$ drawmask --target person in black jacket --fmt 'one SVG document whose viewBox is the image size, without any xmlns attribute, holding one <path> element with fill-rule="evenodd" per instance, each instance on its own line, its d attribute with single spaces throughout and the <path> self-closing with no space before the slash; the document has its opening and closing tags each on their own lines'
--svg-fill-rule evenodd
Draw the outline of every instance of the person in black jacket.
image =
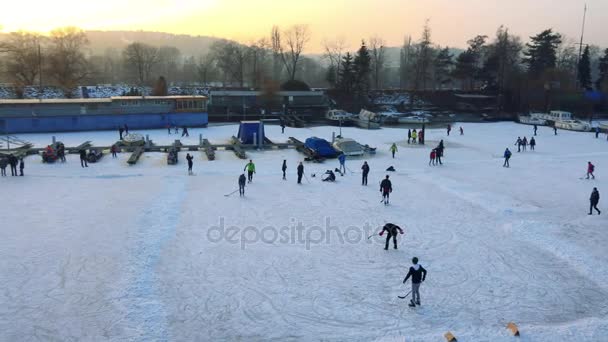
<svg viewBox="0 0 608 342">
<path fill-rule="evenodd" d="M 590 197 L 590 206 L 589 215 L 592 215 L 592 210 L 595 209 L 598 213 L 599 216 L 601 214 L 601 212 L 597 207 L 600 198 L 599 191 L 596 189 L 598 188 L 594 188 Z"/>
<path fill-rule="evenodd" d="M 281 179 L 286 180 L 286 173 L 287 167 L 286 160 L 284 160 L 282 166 L 283 178 Z"/>
<path fill-rule="evenodd" d="M 119 139 L 122 140 L 123 140 L 124 127 L 123 129 L 123 127 L 119 127 Z"/>
<path fill-rule="evenodd" d="M 398 234 L 398 233 L 403 234 L 404 234 L 403 230 L 398 226 L 391 223 L 388 223 L 384 225 L 383 229 L 379 234 L 381 237 L 385 231 L 387 232 L 387 236 L 384 250 L 388 250 L 389 243 L 392 236 L 394 247 L 394 249 L 397 249 L 397 242 L 396 238 Z"/>
<path fill-rule="evenodd" d="M 183 136 L 189 137 L 189 133 L 187 128 L 185 125 L 182 130 L 182 135 L 180 136 L 185 137 Z"/>
<path fill-rule="evenodd" d="M 11 168 L 11 175 L 14 176 L 18 176 L 17 169 L 18 159 L 12 154 L 10 154 L 8 158 L 8 161 Z"/>
<path fill-rule="evenodd" d="M 87 155 L 86 150 L 83 149 L 79 151 L 81 166 L 82 167 L 88 167 L 87 160 Z"/>
<path fill-rule="evenodd" d="M 367 161 L 364 161 L 364 163 L 361 168 L 362 170 L 362 185 L 367 186 L 368 182 L 368 176 L 370 169 L 369 165 L 368 165 Z"/>
<path fill-rule="evenodd" d="M 20 176 L 24 176 L 24 160 L 22 156 L 19 160 L 19 164 Z"/>
<path fill-rule="evenodd" d="M 404 285 L 411 275 L 412 279 L 412 297 L 411 301 L 409 305 L 411 307 L 415 307 L 416 305 L 420 305 L 420 296 L 419 292 L 420 284 L 425 281 L 426 276 L 427 272 L 418 262 L 418 258 L 414 257 L 412 260 L 413 266 L 411 266 L 408 273 L 403 281 Z"/>
<path fill-rule="evenodd" d="M 193 156 L 192 156 L 188 153 L 186 157 L 188 165 L 188 174 L 191 175 L 193 174 Z"/>
<path fill-rule="evenodd" d="M 8 159 L 3 157 L 0 157 L 0 175 L 4 177 L 5 175 L 6 177 L 6 168 L 8 164 Z"/>
<path fill-rule="evenodd" d="M 392 184 L 390 180 L 389 179 L 389 175 L 386 175 L 386 178 L 381 182 L 380 187 L 380 192 L 382 193 L 383 201 L 384 204 L 387 205 L 389 204 L 389 200 L 390 194 L 392 191 Z"/>
<path fill-rule="evenodd" d="M 245 194 L 245 190 L 246 178 L 244 174 L 241 174 L 239 177 L 238 181 L 239 187 L 239 192 L 240 196 L 244 196 Z"/>
<path fill-rule="evenodd" d="M 297 168 L 297 173 L 298 177 L 297 180 L 297 184 L 301 184 L 301 181 L 304 174 L 304 167 L 302 163 L 303 162 L 300 162 Z"/>
</svg>

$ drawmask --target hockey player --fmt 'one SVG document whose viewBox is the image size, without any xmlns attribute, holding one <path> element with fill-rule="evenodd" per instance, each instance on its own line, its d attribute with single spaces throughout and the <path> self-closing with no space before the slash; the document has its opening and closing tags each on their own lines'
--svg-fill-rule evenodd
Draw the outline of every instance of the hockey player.
<svg viewBox="0 0 608 342">
<path fill-rule="evenodd" d="M 419 261 L 417 257 L 414 257 L 412 260 L 413 266 L 411 266 L 408 273 L 403 281 L 404 285 L 411 276 L 412 280 L 412 297 L 411 301 L 409 305 L 411 307 L 415 307 L 416 305 L 420 305 L 420 295 L 419 290 L 421 283 L 425 281 L 426 276 L 427 272 L 418 262 Z"/>
<path fill-rule="evenodd" d="M 398 226 L 391 223 L 388 223 L 384 225 L 383 230 L 378 234 L 383 237 L 384 232 L 387 232 L 387 236 L 384 250 L 388 250 L 389 243 L 392 236 L 393 241 L 394 249 L 398 249 L 397 246 L 397 242 L 396 238 L 398 234 L 398 233 L 403 234 L 404 234 L 403 230 Z"/>
</svg>

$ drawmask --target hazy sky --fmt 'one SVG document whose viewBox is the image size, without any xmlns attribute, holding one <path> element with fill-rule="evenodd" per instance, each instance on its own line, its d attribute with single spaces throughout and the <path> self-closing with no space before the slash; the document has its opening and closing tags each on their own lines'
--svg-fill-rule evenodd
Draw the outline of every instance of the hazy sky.
<svg viewBox="0 0 608 342">
<path fill-rule="evenodd" d="M 321 51 L 323 38 L 344 37 L 353 49 L 361 40 L 376 34 L 384 38 L 389 46 L 401 45 L 404 35 L 410 34 L 417 39 L 426 18 L 430 19 L 434 41 L 439 44 L 460 47 L 465 46 L 467 40 L 477 34 L 486 34 L 492 36 L 499 25 L 503 24 L 524 38 L 550 27 L 572 38 L 579 38 L 584 2 L 588 4 L 586 43 L 608 47 L 608 0 L 382 0 L 160 0 L 45 0 L 11 1 L 5 0 L 0 8 L 0 25 L 5 33 L 20 29 L 47 31 L 54 27 L 72 25 L 86 29 L 119 30 L 149 30 L 199 35 L 208 35 L 233 39 L 246 42 L 268 35 L 273 24 L 285 27 L 297 23 L 309 25 L 313 36 L 308 49 L 310 53 Z"/>
</svg>

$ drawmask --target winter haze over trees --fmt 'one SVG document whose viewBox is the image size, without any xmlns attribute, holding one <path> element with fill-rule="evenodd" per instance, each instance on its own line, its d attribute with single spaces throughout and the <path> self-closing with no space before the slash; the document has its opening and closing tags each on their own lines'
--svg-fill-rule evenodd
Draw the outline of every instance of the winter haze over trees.
<svg viewBox="0 0 608 342">
<path fill-rule="evenodd" d="M 530 37 L 521 37 L 511 28 L 499 24 L 494 35 L 479 35 L 463 38 L 463 45 L 441 46 L 433 41 L 433 21 L 428 19 L 418 33 L 404 35 L 402 47 L 388 46 L 385 39 L 376 33 L 360 38 L 360 46 L 349 46 L 343 36 L 325 37 L 320 46 L 311 46 L 311 37 L 319 34 L 303 23 L 284 27 L 272 26 L 267 35 L 245 41 L 162 33 L 119 31 L 115 32 L 85 31 L 72 27 L 56 29 L 45 35 L 24 31 L 0 34 L 0 82 L 19 90 L 26 86 L 49 85 L 57 87 L 68 96 L 78 85 L 121 84 L 152 87 L 161 76 L 168 85 L 188 85 L 256 89 L 280 85 L 288 81 L 302 81 L 311 87 L 334 89 L 336 96 L 355 101 L 378 89 L 400 89 L 410 91 L 432 91 L 449 90 L 493 92 L 498 95 L 500 109 L 513 110 L 546 106 L 543 92 L 549 89 L 555 93 L 563 92 L 608 91 L 608 49 L 585 41 L 582 46 L 573 39 L 560 33 L 557 28 L 547 28 Z"/>
</svg>

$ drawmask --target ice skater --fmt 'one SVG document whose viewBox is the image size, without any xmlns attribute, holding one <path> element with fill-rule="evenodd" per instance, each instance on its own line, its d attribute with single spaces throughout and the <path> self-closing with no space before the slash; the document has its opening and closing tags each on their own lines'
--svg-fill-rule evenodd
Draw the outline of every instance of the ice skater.
<svg viewBox="0 0 608 342">
<path fill-rule="evenodd" d="M 182 129 L 182 133 L 181 137 L 189 137 L 188 129 L 185 125 Z"/>
<path fill-rule="evenodd" d="M 186 157 L 188 165 L 188 173 L 189 175 L 193 175 L 193 156 L 192 156 L 188 153 Z"/>
<path fill-rule="evenodd" d="M 301 184 L 302 178 L 304 174 L 304 167 L 302 162 L 299 162 L 299 164 L 297 168 L 297 184 Z"/>
<path fill-rule="evenodd" d="M 124 127 L 123 129 L 123 127 L 119 127 L 119 139 L 122 140 L 123 140 Z"/>
<path fill-rule="evenodd" d="M 558 135 L 557 132 L 557 127 L 554 125 L 556 124 L 553 125 L 554 135 Z"/>
<path fill-rule="evenodd" d="M 11 176 L 18 176 L 17 172 L 17 168 L 18 160 L 13 154 L 9 154 L 8 158 L 8 162 L 10 166 L 11 170 Z"/>
<path fill-rule="evenodd" d="M 599 126 L 596 126 L 595 129 L 595 137 L 596 139 L 599 138 L 600 130 Z"/>
<path fill-rule="evenodd" d="M 339 162 L 339 171 L 342 176 L 346 173 L 346 169 L 345 165 L 346 155 L 343 153 L 341 153 L 338 158 Z"/>
<path fill-rule="evenodd" d="M 407 143 L 410 144 L 411 136 L 411 129 L 408 129 L 408 138 Z"/>
<path fill-rule="evenodd" d="M 536 142 L 534 137 L 531 137 L 529 144 L 530 146 L 530 150 L 533 151 L 535 150 Z"/>
<path fill-rule="evenodd" d="M 522 141 L 521 137 L 518 137 L 514 145 L 516 145 L 518 148 L 517 152 L 521 152 L 522 142 Z"/>
<path fill-rule="evenodd" d="M 283 178 L 281 179 L 286 180 L 286 173 L 287 167 L 286 160 L 283 160 L 282 168 L 280 169 L 282 169 L 283 177 Z"/>
<path fill-rule="evenodd" d="M 8 165 L 8 159 L 3 157 L 0 157 L 0 174 L 2 177 L 6 177 L 6 168 Z"/>
<path fill-rule="evenodd" d="M 437 151 L 438 150 L 434 149 L 430 152 L 430 157 L 429 166 L 434 166 L 435 164 L 435 162 Z"/>
<path fill-rule="evenodd" d="M 389 175 L 386 175 L 385 179 L 380 183 L 380 191 L 382 194 L 382 201 L 385 205 L 389 205 L 390 193 L 392 193 L 392 184 L 390 180 L 389 179 Z"/>
<path fill-rule="evenodd" d="M 595 209 L 600 216 L 601 212 L 597 207 L 600 198 L 599 191 L 594 187 L 590 197 L 590 207 L 589 214 L 587 215 L 592 215 L 592 210 Z"/>
<path fill-rule="evenodd" d="M 81 149 L 79 152 L 80 159 L 81 165 L 82 168 L 87 167 L 88 167 L 87 160 L 87 154 L 85 149 Z"/>
<path fill-rule="evenodd" d="M 537 133 L 538 127 L 535 123 L 533 127 L 534 135 L 535 136 L 537 136 Z"/>
<path fill-rule="evenodd" d="M 404 234 L 404 231 L 398 226 L 391 223 L 388 223 L 384 225 L 383 230 L 378 234 L 382 237 L 385 231 L 387 232 L 387 236 L 384 250 L 388 250 L 389 242 L 392 237 L 393 241 L 394 249 L 398 249 L 397 244 L 397 237 L 398 233 L 403 234 Z"/>
<path fill-rule="evenodd" d="M 24 169 L 25 165 L 24 164 L 24 160 L 22 156 L 19 160 L 19 164 L 20 176 L 24 176 Z"/>
<path fill-rule="evenodd" d="M 239 193 L 240 197 L 244 197 L 245 193 L 246 178 L 244 173 L 239 176 L 238 182 L 239 186 Z"/>
<path fill-rule="evenodd" d="M 526 137 L 525 136 L 522 140 L 522 150 L 525 152 L 527 148 L 528 142 Z"/>
<path fill-rule="evenodd" d="M 412 143 L 415 144 L 416 144 L 417 140 L 418 134 L 415 128 L 412 132 Z"/>
<path fill-rule="evenodd" d="M 370 169 L 369 165 L 368 165 L 367 161 L 364 161 L 364 163 L 361 168 L 362 172 L 362 186 L 367 186 L 368 184 L 368 176 Z"/>
<path fill-rule="evenodd" d="M 509 161 L 512 154 L 510 150 L 507 147 L 503 154 L 504 160 L 503 167 L 505 167 L 509 168 L 510 166 Z"/>
<path fill-rule="evenodd" d="M 117 148 L 116 144 L 115 144 L 111 146 L 111 153 L 113 158 L 117 158 Z"/>
<path fill-rule="evenodd" d="M 592 179 L 595 179 L 594 172 L 595 166 L 589 161 L 588 163 L 586 179 L 590 179 L 589 178 L 591 175 Z"/>
<path fill-rule="evenodd" d="M 460 134 L 461 136 L 464 135 L 464 131 L 462 126 L 458 129 L 460 129 Z"/>
<path fill-rule="evenodd" d="M 395 157 L 395 153 L 398 151 L 396 143 L 393 143 L 390 148 L 390 149 L 392 156 L 393 160 Z M 408 132 L 408 145 L 409 143 L 409 138 L 410 140 L 409 134 Z"/>
<path fill-rule="evenodd" d="M 403 281 L 404 285 L 411 276 L 412 280 L 412 298 L 409 305 L 411 307 L 415 307 L 416 305 L 420 305 L 420 295 L 419 290 L 421 283 L 425 281 L 426 276 L 427 272 L 418 262 L 419 261 L 417 257 L 414 257 L 412 260 L 413 266 L 411 266 L 408 273 Z"/>
<path fill-rule="evenodd" d="M 247 171 L 248 175 L 248 183 L 251 183 L 253 178 L 253 174 L 256 172 L 255 169 L 255 164 L 254 164 L 251 159 L 248 164 L 247 163 L 243 171 Z"/>
<path fill-rule="evenodd" d="M 447 136 L 449 136 L 451 131 L 451 124 L 448 124 L 447 127 Z"/>
</svg>

